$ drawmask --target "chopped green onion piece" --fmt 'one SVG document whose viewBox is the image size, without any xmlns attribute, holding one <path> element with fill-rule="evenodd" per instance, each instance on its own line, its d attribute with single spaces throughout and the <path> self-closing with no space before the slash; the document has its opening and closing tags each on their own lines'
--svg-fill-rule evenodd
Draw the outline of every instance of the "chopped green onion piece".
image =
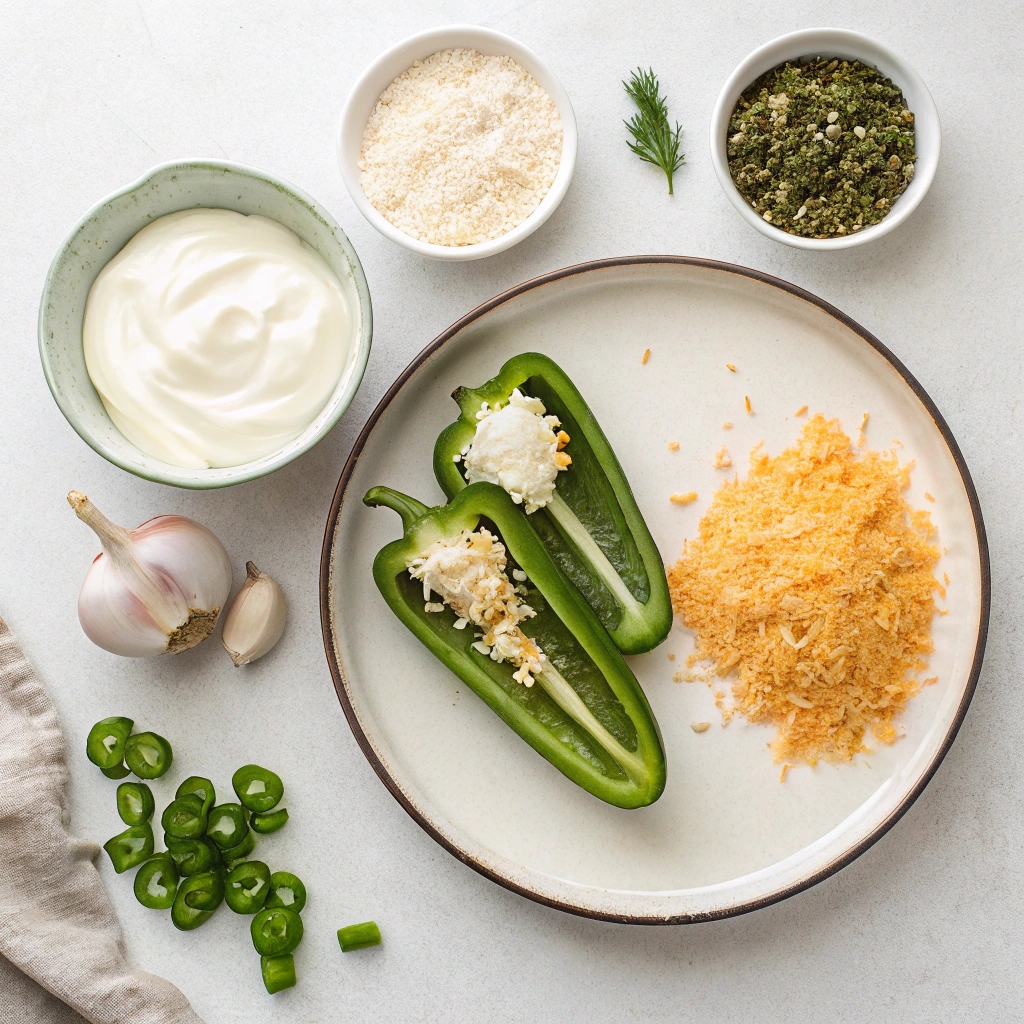
<svg viewBox="0 0 1024 1024">
<path fill-rule="evenodd" d="M 204 813 L 208 814 L 215 802 L 216 798 L 215 790 L 212 782 L 208 779 L 196 776 L 191 776 L 182 782 L 177 789 L 175 794 L 176 798 L 192 794 L 196 795 L 202 801 Z"/>
<path fill-rule="evenodd" d="M 169 853 L 161 853 L 149 859 L 141 866 L 134 879 L 134 891 L 137 899 L 144 906 L 151 909 L 165 910 L 171 908 L 174 902 L 179 880 L 179 873 L 172 857 Z"/>
<path fill-rule="evenodd" d="M 154 854 L 154 838 L 152 828 L 149 822 L 130 827 L 106 842 L 103 847 L 108 854 L 116 873 L 121 873 L 140 864 Z"/>
<path fill-rule="evenodd" d="M 191 930 L 205 923 L 219 906 L 224 897 L 224 884 L 218 872 L 211 871 L 193 875 L 183 880 L 180 884 L 171 909 L 172 923 L 181 930 Z"/>
<path fill-rule="evenodd" d="M 276 831 L 285 825 L 288 819 L 288 812 L 286 808 L 281 808 L 277 810 L 263 813 L 253 812 L 250 816 L 250 826 L 256 832 L 262 834 L 268 834 Z"/>
<path fill-rule="evenodd" d="M 208 837 L 212 839 L 220 849 L 225 850 L 239 845 L 249 832 L 249 828 L 244 809 L 237 803 L 225 803 L 216 806 L 210 811 L 208 819 L 207 832 Z"/>
<path fill-rule="evenodd" d="M 164 842 L 181 875 L 188 876 L 209 871 L 219 867 L 221 863 L 219 852 L 213 843 L 205 839 L 183 839 L 164 834 Z"/>
<path fill-rule="evenodd" d="M 376 922 L 370 921 L 363 923 L 352 925 L 339 929 L 337 933 L 342 952 L 348 952 L 381 944 L 381 934 Z"/>
<path fill-rule="evenodd" d="M 226 871 L 230 871 L 240 864 L 244 862 L 255 846 L 255 836 L 249 831 L 243 841 L 237 845 L 221 852 Z"/>
<path fill-rule="evenodd" d="M 277 805 L 283 797 L 284 787 L 281 778 L 273 772 L 256 765 L 250 764 L 239 768 L 232 777 L 232 785 L 239 800 L 249 810 L 257 812 L 267 812 Z"/>
<path fill-rule="evenodd" d="M 101 769 L 102 774 L 108 778 L 117 780 L 125 778 L 131 773 L 129 768 L 123 764 L 107 769 L 108 768 Z"/>
<path fill-rule="evenodd" d="M 154 812 L 155 804 L 153 796 L 149 786 L 144 783 L 127 782 L 118 786 L 116 793 L 117 808 L 120 817 L 129 826 L 137 825 L 150 820 Z"/>
<path fill-rule="evenodd" d="M 170 767 L 173 759 L 172 747 L 167 740 L 157 734 L 148 732 L 130 735 L 125 746 L 125 760 L 129 768 L 137 777 L 148 780 L 158 778 L 164 775 Z"/>
<path fill-rule="evenodd" d="M 225 886 L 225 900 L 231 910 L 239 914 L 253 914 L 262 909 L 270 891 L 271 877 L 270 870 L 266 864 L 258 861 L 243 861 L 231 870 L 227 876 Z"/>
<path fill-rule="evenodd" d="M 261 956 L 261 968 L 263 980 L 267 991 L 270 994 L 292 987 L 296 984 L 293 954 L 289 953 L 275 956 Z"/>
<path fill-rule="evenodd" d="M 112 770 L 118 768 L 123 762 L 126 742 L 131 732 L 134 723 L 131 719 L 124 717 L 110 717 L 97 722 L 91 729 L 88 735 L 86 750 L 88 759 L 102 769 Z"/>
<path fill-rule="evenodd" d="M 303 925 L 299 914 L 293 910 L 281 907 L 260 910 L 253 919 L 250 930 L 255 950 L 263 956 L 276 956 L 292 952 L 300 943 L 303 933 Z"/>
<path fill-rule="evenodd" d="M 166 833 L 174 838 L 194 839 L 202 837 L 206 829 L 207 819 L 200 797 L 194 793 L 178 797 L 169 804 L 162 814 L 161 823 Z"/>
<path fill-rule="evenodd" d="M 284 871 L 277 871 L 270 876 L 270 891 L 265 904 L 265 908 L 285 907 L 293 910 L 298 913 L 304 908 L 306 901 L 306 889 L 301 880 L 294 874 Z"/>
</svg>

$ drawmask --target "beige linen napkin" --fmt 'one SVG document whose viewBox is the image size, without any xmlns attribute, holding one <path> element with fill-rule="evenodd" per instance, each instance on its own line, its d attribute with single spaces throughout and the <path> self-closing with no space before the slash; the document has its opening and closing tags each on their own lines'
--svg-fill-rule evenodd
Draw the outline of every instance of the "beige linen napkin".
<svg viewBox="0 0 1024 1024">
<path fill-rule="evenodd" d="M 0 1019 L 6 1024 L 68 1024 L 84 1020 L 98 1024 L 202 1024 L 182 993 L 168 981 L 132 968 L 128 961 L 122 932 L 93 861 L 100 847 L 69 835 L 68 774 L 65 745 L 55 709 L 4 620 L 0 617 Z"/>
</svg>

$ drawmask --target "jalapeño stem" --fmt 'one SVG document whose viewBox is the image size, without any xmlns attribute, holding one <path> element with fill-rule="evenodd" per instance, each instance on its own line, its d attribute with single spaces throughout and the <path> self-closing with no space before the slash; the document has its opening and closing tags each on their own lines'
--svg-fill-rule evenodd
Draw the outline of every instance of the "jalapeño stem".
<svg viewBox="0 0 1024 1024">
<path fill-rule="evenodd" d="M 624 611 L 636 616 L 643 616 L 643 608 L 626 586 L 623 580 L 590 533 L 583 525 L 572 510 L 556 491 L 546 508 L 576 546 L 584 557 L 591 562 L 595 569 Z"/>
<path fill-rule="evenodd" d="M 401 516 L 404 528 L 407 529 L 420 518 L 430 511 L 429 507 L 415 499 L 385 486 L 377 486 L 370 489 L 363 498 L 363 503 L 370 507 L 384 506 L 393 510 Z"/>
</svg>

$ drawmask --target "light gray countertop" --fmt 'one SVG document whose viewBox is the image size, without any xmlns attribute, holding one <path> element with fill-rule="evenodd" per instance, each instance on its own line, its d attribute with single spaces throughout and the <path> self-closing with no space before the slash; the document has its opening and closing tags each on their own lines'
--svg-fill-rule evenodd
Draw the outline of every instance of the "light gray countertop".
<svg viewBox="0 0 1024 1024">
<path fill-rule="evenodd" d="M 1020 53 L 1024 47 L 1024 14 L 1011 2 L 896 4 L 879 1 L 761 4 L 494 2 L 101 3 L 14 0 L 0 11 L 0 383 L 0 607 L 56 702 L 73 754 L 73 826 L 100 843 L 120 829 L 109 784 L 83 758 L 86 730 L 99 717 L 122 712 L 173 741 L 177 763 L 228 790 L 231 770 L 248 760 L 280 768 L 288 788 L 289 828 L 263 841 L 270 861 L 300 873 L 311 891 L 297 989 L 269 999 L 243 921 L 226 912 L 191 934 L 136 904 L 128 880 L 101 866 L 139 966 L 171 978 L 209 1022 L 757 1020 L 787 1022 L 1007 1020 L 1024 1018 L 1020 939 L 1024 862 L 1024 689 L 1012 661 L 1024 608 L 1020 497 L 1024 477 L 1021 338 L 1024 134 L 1019 131 Z M 746 917 L 700 926 L 642 929 L 571 918 L 504 891 L 450 857 L 409 819 L 374 775 L 347 729 L 324 658 L 318 608 L 318 562 L 328 508 L 345 455 L 374 404 L 413 354 L 455 319 L 498 291 L 544 271 L 592 258 L 636 253 L 674 253 L 716 258 L 773 273 L 818 293 L 870 329 L 904 361 L 938 403 L 963 451 L 980 495 L 992 551 L 993 607 L 987 658 L 976 696 L 959 738 L 928 789 L 897 826 L 849 868 L 800 896 Z M 138 480 L 109 465 L 79 440 L 50 398 L 35 349 L 37 305 L 47 267 L 64 235 L 88 206 L 156 163 L 185 156 L 225 157 L 269 170 L 309 191 L 342 223 L 363 262 L 374 303 L 375 340 L 365 381 L 350 411 L 322 445 L 270 478 L 217 492 L 189 493 Z M 546 226 L 510 252 L 469 265 L 428 262 L 384 240 L 360 218 L 342 186 L 332 150 L 338 115 L 349 86 L 380 49 L 424 28 L 457 21 L 484 24 L 517 37 L 549 63 L 572 97 L 581 131 L 577 170 L 567 197 Z M 826 23 L 874 34 L 913 64 L 933 91 L 944 129 L 942 161 L 932 191 L 908 223 L 877 243 L 829 256 L 773 244 L 746 226 L 724 198 L 708 161 L 707 124 L 720 84 L 750 49 L 783 32 Z M 192 515 L 219 534 L 240 573 L 248 558 L 279 579 L 289 598 L 290 627 L 272 656 L 236 671 L 216 642 L 176 659 L 121 660 L 90 645 L 78 627 L 75 598 L 97 543 L 63 500 L 70 488 L 86 491 L 109 516 L 129 526 L 164 511 Z M 684 127 L 687 158 L 670 199 L 658 172 L 627 152 L 621 120 L 631 113 L 619 82 L 637 64 L 654 66 Z M 359 955 L 340 955 L 333 930 L 372 917 L 381 924 L 386 945 Z"/>
</svg>

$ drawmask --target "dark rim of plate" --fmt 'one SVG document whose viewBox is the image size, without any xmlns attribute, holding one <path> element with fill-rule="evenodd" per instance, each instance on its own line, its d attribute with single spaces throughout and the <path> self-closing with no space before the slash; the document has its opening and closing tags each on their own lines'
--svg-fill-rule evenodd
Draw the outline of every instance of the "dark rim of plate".
<svg viewBox="0 0 1024 1024">
<path fill-rule="evenodd" d="M 808 889 L 850 864 L 890 830 L 923 792 L 953 744 L 975 692 L 984 657 L 989 622 L 991 593 L 989 549 L 979 500 L 968 467 L 948 425 L 920 383 L 886 346 L 842 311 L 804 289 L 760 271 L 718 261 L 692 257 L 648 255 L 604 259 L 574 265 L 533 278 L 496 295 L 461 318 L 434 339 L 409 364 L 386 392 L 362 429 L 346 461 L 330 509 L 321 557 L 320 582 L 321 622 L 325 649 L 336 692 L 354 737 L 374 770 L 399 804 L 427 834 L 451 854 L 487 878 L 509 890 L 541 904 L 582 917 L 627 924 L 689 924 L 738 916 L 766 907 Z M 417 806 L 412 803 L 378 757 L 363 730 L 349 698 L 344 673 L 335 652 L 330 603 L 331 560 L 335 534 L 347 488 L 364 447 L 378 420 L 402 388 L 430 356 L 472 323 L 504 303 L 532 289 L 597 270 L 623 267 L 672 264 L 703 268 L 742 276 L 782 290 L 815 306 L 848 327 L 890 363 L 924 406 L 943 438 L 960 473 L 974 519 L 980 557 L 981 601 L 977 640 L 969 678 L 955 716 L 939 751 L 913 788 L 900 803 L 870 834 L 812 876 L 744 904 L 705 913 L 653 916 L 608 913 L 554 899 L 515 883 L 463 850 L 438 831 Z"/>
</svg>

